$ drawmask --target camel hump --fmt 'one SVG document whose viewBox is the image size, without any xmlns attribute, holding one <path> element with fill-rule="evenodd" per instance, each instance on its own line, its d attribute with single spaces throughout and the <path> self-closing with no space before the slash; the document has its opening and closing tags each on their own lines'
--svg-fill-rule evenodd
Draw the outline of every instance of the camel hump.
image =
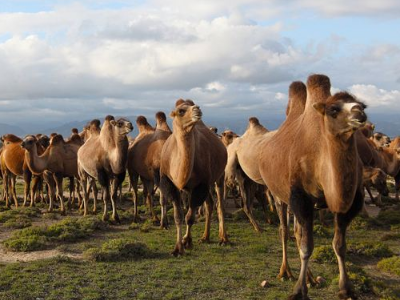
<svg viewBox="0 0 400 300">
<path fill-rule="evenodd" d="M 218 133 L 218 131 L 217 127 L 211 126 L 210 125 L 209 130 L 216 134 Z"/>
<path fill-rule="evenodd" d="M 155 116 L 157 118 L 155 119 L 161 122 L 166 122 L 166 116 L 164 112 L 160 111 L 158 112 L 157 112 Z"/>
<path fill-rule="evenodd" d="M 17 136 L 13 134 L 6 134 L 4 135 L 3 135 L 1 139 L 3 140 L 1 141 L 6 141 L 6 140 L 13 143 L 20 142 L 22 142 L 22 139 Z"/>
<path fill-rule="evenodd" d="M 259 119 L 255 117 L 250 117 L 249 120 L 249 125 L 255 126 L 259 126 L 260 124 Z"/>
<path fill-rule="evenodd" d="M 175 107 L 177 107 L 183 104 L 186 104 L 190 106 L 194 106 L 195 104 L 193 100 L 189 99 L 184 100 L 182 99 L 178 99 L 176 102 Z"/>
<path fill-rule="evenodd" d="M 293 81 L 289 87 L 289 98 L 302 99 L 306 99 L 307 93 L 307 88 L 305 84 L 303 82 L 299 81 Z"/>
<path fill-rule="evenodd" d="M 80 136 L 78 135 L 80 134 L 73 134 L 70 138 L 70 142 L 73 143 L 79 144 L 82 143 L 82 140 Z"/>
<path fill-rule="evenodd" d="M 58 134 L 54 135 L 50 140 L 50 145 L 55 145 L 61 143 L 61 142 L 64 143 L 64 140 L 62 135 Z"/>
<path fill-rule="evenodd" d="M 307 102 L 309 101 L 311 105 L 312 104 L 320 102 L 326 102 L 326 99 L 331 96 L 330 91 L 331 85 L 329 77 L 325 75 L 319 74 L 313 74 L 308 77 L 307 82 L 307 90 L 309 97 L 307 100 Z"/>
<path fill-rule="evenodd" d="M 100 128 L 100 124 L 101 124 L 100 120 L 96 119 L 93 119 L 89 124 L 89 126 L 94 126 L 92 127 Z"/>
<path fill-rule="evenodd" d="M 115 120 L 114 116 L 110 115 L 108 115 L 105 117 L 105 121 L 110 121 Z"/>
<path fill-rule="evenodd" d="M 78 134 L 79 132 L 77 128 L 72 128 L 71 131 L 72 134 Z"/>
<path fill-rule="evenodd" d="M 142 116 L 138 116 L 136 120 L 136 124 L 139 126 L 144 126 L 149 125 L 148 121 L 147 121 L 146 117 Z"/>
</svg>

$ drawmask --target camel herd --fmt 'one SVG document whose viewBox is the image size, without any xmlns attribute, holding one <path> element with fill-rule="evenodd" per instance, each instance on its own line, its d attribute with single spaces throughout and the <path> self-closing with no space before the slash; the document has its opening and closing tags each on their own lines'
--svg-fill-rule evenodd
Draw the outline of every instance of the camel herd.
<svg viewBox="0 0 400 300">
<path fill-rule="evenodd" d="M 153 221 L 160 222 L 161 228 L 168 228 L 167 204 L 172 201 L 177 237 L 173 252 L 175 256 L 184 254 L 184 249 L 193 248 L 191 229 L 199 208 L 203 206 L 205 214 L 205 229 L 201 241 L 209 241 L 211 216 L 215 205 L 218 213 L 220 244 L 229 243 L 224 221 L 224 202 L 230 189 L 238 189 L 242 199 L 242 207 L 256 231 L 262 231 L 252 213 L 253 199 L 257 199 L 265 210 L 276 208 L 280 221 L 280 233 L 282 245 L 282 263 L 278 277 L 293 278 L 287 257 L 288 225 L 288 210 L 295 216 L 295 235 L 301 261 L 300 275 L 289 299 L 308 299 L 307 281 L 315 282 L 309 267 L 309 260 L 314 248 L 313 235 L 314 209 L 327 209 L 334 214 L 334 238 L 332 244 L 339 264 L 339 298 L 344 299 L 355 298 L 345 265 L 346 242 L 346 229 L 354 217 L 364 208 L 364 187 L 375 201 L 370 191 L 372 185 L 383 195 L 388 195 L 386 181 L 387 175 L 395 178 L 397 200 L 400 186 L 400 138 L 390 139 L 382 133 L 374 133 L 374 126 L 367 121 L 364 104 L 345 91 L 331 95 L 330 79 L 324 75 L 310 75 L 306 83 L 296 81 L 290 85 L 286 119 L 276 131 L 269 131 L 254 117 L 250 118 L 246 132 L 241 136 L 229 130 L 218 136 L 216 129 L 207 127 L 202 120 L 202 110 L 191 100 L 179 99 L 170 115 L 172 119 L 172 129 L 168 126 L 166 115 L 162 112 L 156 113 L 156 128 L 152 127 L 143 116 L 137 118 L 138 136 L 130 141 L 127 136 L 133 129 L 131 122 L 122 118 L 117 120 L 112 116 L 107 116 L 100 127 L 100 120 L 92 120 L 80 133 L 75 129 L 66 141 L 60 134 L 44 135 L 28 135 L 23 139 L 11 134 L 2 136 L 1 165 L 5 203 L 10 207 L 12 199 L 16 208 L 18 203 L 15 187 L 16 176 L 24 179 L 24 206 L 44 198 L 42 183 L 48 187 L 49 211 L 53 211 L 53 201 L 58 200 L 62 215 L 72 206 L 76 195 L 84 216 L 89 215 L 89 194 L 93 192 L 93 212 L 97 210 L 97 181 L 100 185 L 104 205 L 103 220 L 108 218 L 108 202 L 112 207 L 111 219 L 118 222 L 117 198 L 127 172 L 133 191 L 134 220 L 138 221 L 138 179 L 143 183 L 143 194 Z M 160 194 L 161 215 L 159 219 L 153 207 L 156 189 Z M 64 203 L 63 178 L 70 179 L 68 202 Z M 184 206 L 187 210 L 185 217 L 186 233 L 182 233 L 184 218 Z M 382 199 L 378 196 L 376 204 L 380 204 Z"/>
</svg>

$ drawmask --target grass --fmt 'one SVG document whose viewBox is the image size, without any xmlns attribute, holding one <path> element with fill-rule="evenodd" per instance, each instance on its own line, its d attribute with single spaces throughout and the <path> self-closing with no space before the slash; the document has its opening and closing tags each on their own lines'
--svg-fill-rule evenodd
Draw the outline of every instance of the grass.
<svg viewBox="0 0 400 300">
<path fill-rule="evenodd" d="M 50 300 L 61 299 L 65 300 L 148 299 L 286 299 L 295 282 L 276 280 L 281 261 L 281 247 L 277 225 L 266 225 L 264 213 L 255 207 L 255 216 L 264 230 L 262 234 L 256 233 L 241 210 L 228 214 L 226 225 L 231 243 L 226 246 L 218 246 L 218 228 L 214 213 L 211 234 L 211 243 L 201 243 L 195 242 L 203 235 L 204 222 L 197 222 L 193 227 L 194 250 L 186 250 L 185 256 L 176 258 L 170 255 L 175 243 L 176 235 L 171 208 L 168 212 L 171 230 L 161 230 L 149 221 L 132 222 L 132 205 L 129 196 L 124 210 L 119 209 L 122 225 L 117 226 L 99 221 L 102 212 L 100 208 L 97 217 L 76 218 L 77 212 L 69 212 L 73 217 L 62 217 L 57 214 L 43 214 L 39 212 L 26 218 L 24 208 L 15 213 L 5 209 L 0 214 L 0 230 L 13 232 L 10 238 L 3 243 L 6 247 L 23 250 L 57 249 L 66 254 L 72 253 L 82 255 L 84 259 L 73 259 L 63 256 L 23 263 L 0 264 L 0 299 L 14 300 L 43 299 Z M 348 232 L 348 247 L 347 264 L 349 273 L 360 299 L 374 299 L 389 300 L 400 299 L 398 267 L 398 256 L 382 258 L 399 254 L 400 244 L 399 233 L 400 221 L 396 219 L 396 211 L 386 210 L 376 219 L 357 217 Z M 310 266 L 314 275 L 325 278 L 327 283 L 317 288 L 309 288 L 310 299 L 337 299 L 338 285 L 338 266 L 331 246 L 333 229 L 315 225 L 314 230 L 315 247 Z M 300 264 L 296 243 L 289 240 L 288 247 L 289 262 L 294 275 L 298 276 Z M 19 219 L 41 221 L 48 225 L 32 226 L 23 229 L 7 228 L 6 222 L 16 223 Z M 143 204 L 139 209 L 142 218 L 148 212 Z M 259 284 L 264 280 L 268 280 L 268 288 L 262 288 Z M 8 247 L 6 243 L 16 245 Z"/>
</svg>

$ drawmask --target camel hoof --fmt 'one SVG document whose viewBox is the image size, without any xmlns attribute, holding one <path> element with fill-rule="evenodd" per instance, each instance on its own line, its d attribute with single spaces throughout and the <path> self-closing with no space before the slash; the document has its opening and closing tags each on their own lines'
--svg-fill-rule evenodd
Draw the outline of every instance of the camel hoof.
<svg viewBox="0 0 400 300">
<path fill-rule="evenodd" d="M 191 236 L 190 238 L 183 238 L 183 244 L 184 248 L 189 250 L 193 249 L 193 244 Z"/>
<path fill-rule="evenodd" d="M 310 298 L 306 295 L 304 296 L 300 293 L 296 294 L 293 294 L 288 297 L 288 300 L 310 300 Z"/>
<path fill-rule="evenodd" d="M 357 298 L 357 297 L 352 290 L 343 290 L 338 293 L 338 295 L 339 299 L 350 300 L 356 300 Z"/>
<path fill-rule="evenodd" d="M 183 256 L 184 254 L 184 252 L 183 245 L 180 246 L 176 245 L 174 251 L 171 252 L 171 253 L 174 257 Z"/>
<path fill-rule="evenodd" d="M 107 220 L 108 222 L 109 218 L 108 214 L 106 214 L 102 216 L 102 221 L 106 222 Z"/>
<path fill-rule="evenodd" d="M 221 246 L 225 246 L 231 243 L 227 240 L 229 239 L 222 239 L 221 241 L 220 239 L 219 245 Z"/>
<path fill-rule="evenodd" d="M 283 274 L 279 274 L 277 275 L 277 279 L 278 279 L 283 282 L 289 280 L 287 281 L 291 281 L 291 282 L 295 280 L 294 276 L 291 274 L 287 274 L 286 272 Z"/>
<path fill-rule="evenodd" d="M 111 220 L 119 224 L 121 224 L 121 223 L 120 219 L 118 215 L 115 215 L 111 217 Z"/>
<path fill-rule="evenodd" d="M 202 243 L 210 243 L 210 238 L 208 237 L 201 237 L 203 238 L 199 239 L 199 242 Z"/>
</svg>

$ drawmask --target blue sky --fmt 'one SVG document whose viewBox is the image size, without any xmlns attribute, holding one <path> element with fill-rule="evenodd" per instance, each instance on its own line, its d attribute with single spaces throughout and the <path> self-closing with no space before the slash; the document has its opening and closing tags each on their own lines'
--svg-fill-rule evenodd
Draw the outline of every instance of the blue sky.
<svg viewBox="0 0 400 300">
<path fill-rule="evenodd" d="M 152 116 L 158 110 L 169 111 L 177 98 L 192 98 L 202 107 L 205 116 L 216 117 L 222 114 L 236 118 L 246 118 L 250 115 L 272 116 L 283 113 L 287 102 L 287 88 L 293 80 L 305 81 L 310 73 L 323 73 L 330 76 L 334 92 L 341 89 L 348 90 L 367 103 L 372 114 L 400 113 L 400 43 L 397 36 L 400 29 L 400 3 L 394 0 L 336 1 L 323 2 L 315 0 L 263 1 L 256 0 L 204 1 L 170 0 L 129 1 L 42 1 L 18 0 L 0 2 L 0 109 L 0 123 L 15 124 L 63 123 L 73 120 L 84 120 L 109 114 Z"/>
</svg>

